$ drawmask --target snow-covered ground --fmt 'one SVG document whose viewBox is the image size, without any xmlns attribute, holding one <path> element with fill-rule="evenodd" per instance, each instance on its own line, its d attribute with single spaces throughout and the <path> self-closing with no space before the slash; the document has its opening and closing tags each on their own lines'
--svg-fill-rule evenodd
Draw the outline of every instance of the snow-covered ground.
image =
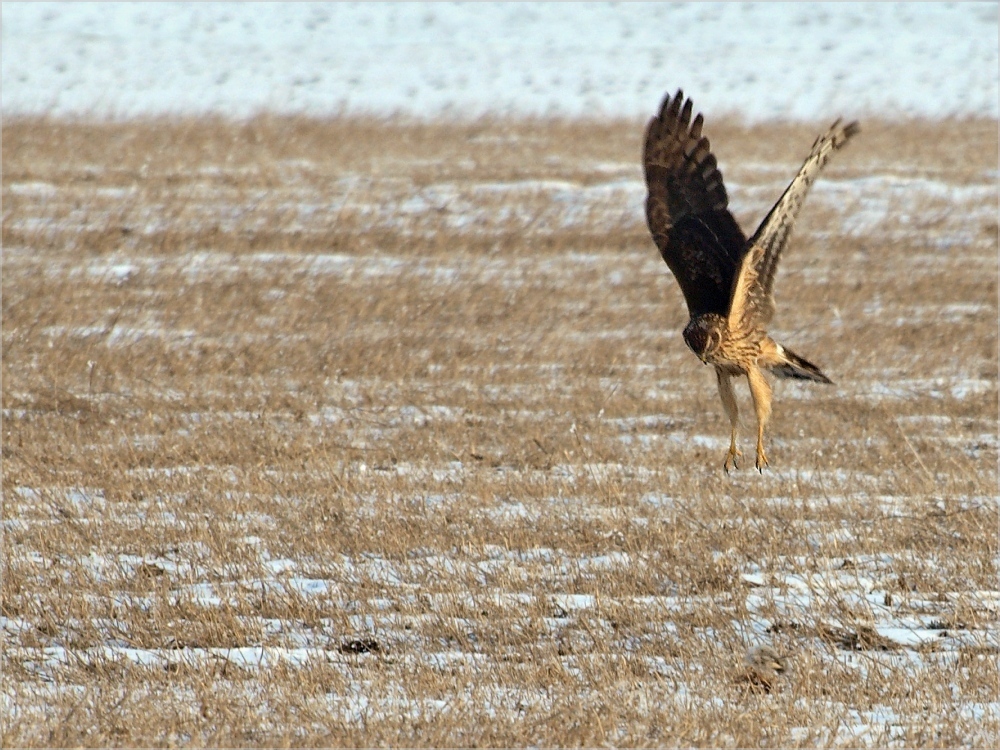
<svg viewBox="0 0 1000 750">
<path fill-rule="evenodd" d="M 160 550 L 122 549 L 75 555 L 12 544 L 9 567 L 40 588 L 45 571 L 69 569 L 91 584 L 82 596 L 110 604 L 108 616 L 70 617 L 48 631 L 31 606 L 0 616 L 6 658 L 19 672 L 0 694 L 1 710 L 16 723 L 51 727 L 50 705 L 95 691 L 73 671 L 108 669 L 143 675 L 140 685 L 171 711 L 191 704 L 183 674 L 233 668 L 247 679 L 213 681 L 213 689 L 259 707 L 261 731 L 289 731 L 269 708 L 290 699 L 266 692 L 275 674 L 323 675 L 336 681 L 301 699 L 325 720 L 353 729 L 403 716 L 419 721 L 455 710 L 502 723 L 560 709 L 551 692 L 504 683 L 494 664 L 547 648 L 566 648 L 554 663 L 583 682 L 597 665 L 628 663 L 645 670 L 637 688 L 602 687 L 606 701 L 649 696 L 649 714 L 708 700 L 721 712 L 734 710 L 726 694 L 705 698 L 699 671 L 739 660 L 709 626 L 690 627 L 698 612 L 722 610 L 742 646 L 776 642 L 794 647 L 794 669 L 770 704 L 790 695 L 788 710 L 811 713 L 782 738 L 827 746 L 904 746 L 923 726 L 986 746 L 995 741 L 1000 703 L 964 693 L 961 672 L 1000 651 L 1000 594 L 952 575 L 937 547 L 856 554 L 840 551 L 879 547 L 877 532 L 919 514 L 940 537 L 936 519 L 983 513 L 997 504 L 985 491 L 945 495 L 932 507 L 907 496 L 893 472 L 875 476 L 850 467 L 810 469 L 818 445 L 811 431 L 772 442 L 787 462 L 760 476 L 747 472 L 732 479 L 740 504 L 727 518 L 699 522 L 699 532 L 722 539 L 728 526 L 762 530 L 779 519 L 805 541 L 806 554 L 763 557 L 760 563 L 738 548 L 713 550 L 713 563 L 736 574 L 732 593 L 692 594 L 662 575 L 661 593 L 595 596 L 580 589 L 615 575 L 644 575 L 663 563 L 619 543 L 657 527 L 683 525 L 698 501 L 675 490 L 681 471 L 668 463 L 650 471 L 647 457 L 706 447 L 715 459 L 725 448 L 725 436 L 675 416 L 683 389 L 664 396 L 654 366 L 620 364 L 601 389 L 657 390 L 651 412 L 603 420 L 609 439 L 629 446 L 635 463 L 609 461 L 479 469 L 480 462 L 403 460 L 389 465 L 344 460 L 337 475 L 363 491 L 345 512 L 361 522 L 382 520 L 416 502 L 432 517 L 462 517 L 508 534 L 563 516 L 595 530 L 617 529 L 598 550 L 582 552 L 553 545 L 521 547 L 487 543 L 470 551 L 415 547 L 402 557 L 370 551 L 323 556 L 275 548 L 275 533 L 289 516 L 311 517 L 297 491 L 259 501 L 243 495 L 237 474 L 225 490 L 250 508 L 212 517 L 212 530 L 240 549 L 240 566 L 221 565 L 217 552 L 194 537 L 205 513 L 188 492 L 167 490 L 169 477 L 189 477 L 194 488 L 229 467 L 188 463 L 127 469 L 127 480 L 147 490 L 122 500 L 98 486 L 34 483 L 15 486 L 1 527 L 11 540 L 72 524 L 90 534 L 111 523 L 125 535 L 158 526 L 181 540 Z M 184 213 L 150 201 L 126 233 L 142 250 L 82 258 L 72 251 L 43 259 L 30 246 L 5 247 L 7 278 L 100 279 L 112 290 L 158 279 L 267 281 L 273 293 L 339 278 L 390 287 L 418 278 L 428 292 L 492 286 L 517 290 L 530 278 L 552 292 L 588 277 L 609 288 L 626 278 L 663 273 L 652 251 L 632 271 L 619 251 L 426 259 L 400 254 L 195 251 L 158 253 L 147 238 L 158 232 L 274 226 L 265 198 L 278 205 L 285 233 L 320 234 L 345 207 L 354 217 L 415 234 L 432 227 L 497 234 L 515 218 L 537 236 L 572 229 L 635 230 L 643 190 L 630 163 L 601 169 L 609 180 L 576 188 L 556 180 L 404 185 L 392 174 L 382 192 L 358 190 L 350 179 L 338 182 L 332 199 L 317 207 L 315 190 L 294 179 L 260 190 L 233 186 L 201 166 Z M 847 236 L 889 249 L 913 233 L 910 216 L 931 224 L 909 254 L 912 276 L 938 274 L 955 247 L 965 252 L 964 273 L 995 272 L 995 236 L 981 230 L 994 216 L 996 174 L 992 168 L 957 185 L 941 177 L 825 176 L 809 198 L 812 212 L 840 219 Z M 997 450 L 987 414 L 968 416 L 997 381 L 976 363 L 924 357 L 919 371 L 897 356 L 867 373 L 859 367 L 846 396 L 896 413 L 899 433 L 987 463 Z M 419 402 L 405 384 L 344 378 L 294 427 L 290 416 L 276 424 L 336 436 L 354 452 L 389 443 L 404 446 L 416 430 L 485 419 L 449 398 Z M 25 202 L 6 223 L 8 231 L 87 231 L 107 220 L 100 208 L 138 199 L 142 186 L 94 188 L 88 180 L 59 184 L 32 178 L 7 184 L 5 194 Z M 561 419 L 552 402 L 564 362 L 492 364 L 493 368 L 538 368 L 522 382 L 486 383 L 456 369 L 454 391 L 484 391 L 497 406 L 496 419 L 550 430 Z M 874 702 L 800 697 L 821 669 L 835 682 L 877 680 L 905 687 L 954 678 L 954 714 L 915 715 L 888 690 Z M 883 332 L 899 326 L 941 325 L 959 342 L 971 318 L 996 313 L 987 300 L 911 301 L 865 295 L 864 318 Z M 35 335 L 57 341 L 98 340 L 116 352 L 155 339 L 187 351 L 205 332 L 152 315 L 129 324 L 96 320 L 88 313 L 79 328 L 40 326 Z M 241 612 L 249 596 L 293 603 L 322 617 L 240 613 L 237 627 L 256 636 L 222 643 L 191 634 L 222 611 Z M 201 406 L 170 412 L 179 433 L 260 420 L 259 413 Z M 767 207 L 771 164 L 743 164 L 735 209 L 759 216 Z M 214 342 L 235 350 L 254 339 L 281 336 L 286 344 L 306 334 L 261 315 L 250 328 Z M 663 325 L 640 318 L 584 334 L 656 342 Z M 506 655 L 489 650 L 485 612 L 523 640 Z M 454 692 L 411 691 L 407 674 L 450 673 Z M 589 481 L 641 499 L 623 508 L 580 490 Z M 840 509 L 845 519 L 877 507 L 875 521 L 816 522 L 812 508 Z M 268 475 L 292 488 L 329 480 L 328 468 L 309 478 L 304 470 Z M 164 609 L 184 613 L 153 639 L 142 625 Z M 357 419 L 373 385 L 383 401 L 376 419 Z M 393 331 L 376 320 L 342 336 L 387 337 Z M 131 435 L 138 449 L 166 444 L 159 429 Z M 470 509 L 466 487 L 476 484 L 495 499 Z M 639 626 L 619 628 L 608 612 L 642 613 Z M 799 283 L 823 279 L 830 266 L 803 267 Z M 884 450 L 889 436 L 870 431 L 862 438 L 870 450 Z M 24 406 L 3 411 L 6 424 L 33 419 Z M 548 486 L 549 496 L 521 496 L 508 488 Z M 670 649 L 706 647 L 712 655 L 679 658 Z M 31 394 L 7 383 L 12 402 L 31 405 Z M 782 387 L 782 409 L 806 393 Z M 199 395 L 223 403 L 230 395 L 207 386 Z M 805 508 L 799 517 L 770 512 L 771 508 Z M 894 271 L 866 279 L 877 290 Z M 927 578 L 904 584 L 909 571 L 921 571 Z M 317 731 L 297 716 L 294 731 Z M 800 230 L 800 242 L 824 228 Z M 497 200 L 511 215 L 497 219 Z M 951 582 L 935 590 L 925 580 Z M 202 718 L 188 726 L 214 727 Z"/>
<path fill-rule="evenodd" d="M 754 120 L 778 118 L 827 119 L 832 115 L 893 117 L 967 115 L 998 116 L 998 7 L 996 3 L 753 4 L 443 3 L 113 3 L 4 3 L 2 37 L 3 114 L 34 113 L 116 115 L 214 112 L 242 116 L 264 109 L 286 112 L 401 112 L 419 116 L 529 113 L 634 117 L 648 114 L 665 92 L 682 86 L 713 117 L 730 112 Z"/>
<path fill-rule="evenodd" d="M 907 495 L 923 465 L 918 451 L 994 465 L 998 446 L 989 411 L 977 406 L 993 395 L 996 372 L 977 357 L 933 356 L 898 347 L 898 329 L 937 326 L 959 348 L 974 319 L 995 318 L 995 301 L 952 294 L 901 301 L 889 281 L 899 275 L 867 259 L 868 245 L 906 254 L 910 280 L 939 275 L 960 252 L 962 276 L 995 275 L 996 163 L 960 177 L 897 165 L 827 174 L 810 195 L 810 212 L 827 220 L 798 230 L 798 242 L 833 231 L 855 243 L 838 262 L 855 274 L 865 269 L 863 303 L 845 298 L 893 354 L 887 361 L 841 363 L 850 384 L 839 392 L 893 417 L 891 430 L 840 415 L 847 438 L 885 454 L 887 443 L 920 465 L 904 470 L 890 461 L 883 475 L 813 458 L 843 448 L 809 431 L 772 440 L 783 463 L 734 477 L 732 515 L 704 520 L 689 512 L 694 500 L 677 490 L 685 457 L 707 448 L 714 461 L 726 447 L 726 435 L 677 414 L 684 389 L 664 389 L 670 352 L 659 351 L 656 365 L 617 363 L 615 376 L 582 381 L 608 393 L 646 391 L 648 410 L 601 420 L 602 451 L 612 459 L 563 464 L 557 453 L 548 467 L 486 466 L 482 458 L 385 464 L 346 459 L 335 467 L 360 496 L 346 508 L 355 518 L 389 519 L 409 503 L 433 510 L 427 517 L 467 515 L 504 536 L 548 518 L 571 518 L 591 533 L 616 530 L 598 552 L 486 543 L 471 552 L 416 548 L 403 557 L 372 551 L 324 557 L 321 562 L 275 543 L 286 513 L 310 517 L 297 493 L 240 499 L 228 481 L 204 480 L 232 470 L 183 460 L 127 469 L 126 479 L 144 491 L 119 497 L 92 483 L 47 483 L 30 473 L 10 493 L 2 528 L 11 540 L 8 569 L 38 587 L 68 569 L 113 602 L 91 619 L 76 615 L 48 628 L 26 592 L 0 618 L 6 660 L 22 671 L 0 693 L 5 717 L 51 724 L 50 705 L 76 689 L 74 668 L 140 664 L 149 671 L 232 663 L 254 676 L 319 665 L 336 681 L 317 693 L 322 715 L 352 728 L 389 715 L 433 716 L 455 705 L 517 720 L 526 707 L 553 711 L 553 696 L 508 686 L 483 668 L 490 652 L 475 639 L 489 631 L 486 613 L 515 630 L 537 613 L 535 644 L 569 643 L 559 665 L 582 675 L 590 659 L 639 663 L 678 705 L 701 700 L 690 667 L 735 660 L 709 627 L 677 628 L 700 605 L 729 616 L 741 647 L 766 642 L 793 645 L 799 675 L 787 678 L 786 694 L 820 718 L 792 730 L 792 739 L 816 743 L 816 727 L 831 727 L 819 745 L 900 745 L 927 717 L 904 714 L 895 695 L 856 705 L 801 697 L 820 668 L 846 680 L 896 674 L 895 685 L 921 685 L 957 673 L 953 691 L 963 727 L 978 721 L 982 732 L 962 736 L 988 746 L 1000 716 L 994 696 L 963 695 L 960 671 L 1000 651 L 1000 593 L 957 575 L 943 550 L 968 548 L 968 537 L 947 541 L 951 527 L 941 520 L 994 512 L 998 497 L 974 476 L 941 471 L 942 496 L 931 505 Z M 256 110 L 403 113 L 418 115 L 495 112 L 647 116 L 666 90 L 682 85 L 712 117 L 827 119 L 885 113 L 892 117 L 997 114 L 997 4 L 3 4 L 3 112 L 134 116 L 148 113 L 215 112 L 243 116 Z M 150 238 L 167 232 L 234 233 L 277 226 L 290 237 L 327 236 L 342 214 L 369 228 L 506 237 L 513 227 L 534 237 L 566 231 L 641 232 L 644 189 L 635 161 L 601 162 L 582 183 L 563 177 L 411 181 L 356 173 L 317 187 L 313 162 L 279 164 L 286 181 L 271 185 L 218 178 L 233 174 L 198 163 L 196 176 L 159 194 L 145 180 L 94 183 L 104 167 L 78 169 L 83 178 L 5 177 L 5 231 L 34 239 L 51 232 L 82 236 L 123 215 L 119 250 L 85 258 L 68 250 L 41 257 L 30 241 L 6 244 L 5 283 L 40 275 L 59 283 L 101 281 L 127 295 L 133 285 L 185 278 L 191 285 L 264 279 L 272 286 L 262 301 L 335 279 L 388 287 L 418 279 L 434 300 L 458 288 L 524 289 L 527 278 L 553 292 L 596 278 L 604 289 L 665 272 L 650 245 L 642 261 L 614 251 L 438 257 L 429 260 L 388 249 L 378 254 L 320 250 L 285 253 L 278 246 L 234 255 L 227 247 L 158 251 Z M 417 430 L 485 419 L 458 395 L 481 392 L 490 399 L 490 414 L 527 429 L 560 429 L 564 361 L 487 362 L 498 383 L 477 379 L 475 366 L 436 381 L 439 362 L 415 385 L 337 377 L 319 405 L 295 418 L 314 443 L 333 435 L 353 452 L 402 444 Z M 782 535 L 802 537 L 806 553 L 754 558 L 734 548 L 712 553 L 719 570 L 734 572 L 732 595 L 692 594 L 663 576 L 661 593 L 599 598 L 580 590 L 601 578 L 663 564 L 619 543 L 656 525 L 685 528 L 696 519 L 699 533 L 726 540 L 733 524 L 753 530 L 787 522 Z M 259 315 L 248 329 L 218 337 L 153 313 L 105 322 L 99 313 L 39 325 L 32 335 L 69 343 L 89 340 L 123 353 L 142 341 L 188 350 L 199 336 L 224 350 L 279 336 L 290 347 L 316 331 L 293 330 L 277 315 Z M 314 621 L 252 613 L 237 620 L 256 640 L 200 641 L 183 634 L 249 593 L 285 599 L 324 614 Z M 105 525 L 131 535 L 152 525 L 177 533 L 178 544 L 147 550 L 121 546 L 81 554 L 31 544 L 68 521 L 88 533 Z M 219 538 L 231 537 L 244 561 L 231 568 L 195 536 L 204 512 L 167 479 L 190 477 L 192 486 L 222 487 L 251 508 L 211 519 Z M 739 216 L 760 218 L 798 164 L 742 163 L 727 182 Z M 179 436 L 222 424 L 225 432 L 261 414 L 224 405 L 232 392 L 198 389 L 205 402 L 170 414 Z M 567 331 L 565 339 L 603 337 L 655 347 L 664 337 L 659 299 L 650 316 L 610 317 L 619 327 Z M 448 667 L 468 677 L 452 704 L 401 686 L 414 669 Z M 7 430 L 30 422 L 34 384 L 8 377 Z M 878 533 L 918 516 L 927 520 L 912 550 L 882 551 Z M 151 639 L 137 614 L 158 607 L 188 613 Z M 356 325 L 345 336 L 376 341 L 396 335 L 382 320 Z M 797 285 L 820 285 L 832 273 L 827 261 L 798 267 Z M 640 500 L 621 507 L 580 487 L 623 487 Z M 138 451 L 167 444 L 161 428 L 129 434 Z M 642 611 L 650 624 L 620 630 L 605 613 Z M 393 688 L 380 694 L 357 667 L 375 661 Z M 328 473 L 269 475 L 291 487 L 330 480 Z M 835 307 L 828 339 L 835 341 L 855 330 Z M 492 499 L 470 510 L 464 487 L 478 481 Z M 359 409 L 374 389 L 382 400 L 377 419 L 358 419 Z M 807 392 L 785 383 L 779 403 L 791 410 Z M 508 488 L 551 486 L 551 495 L 521 497 Z M 812 503 L 845 521 L 816 522 Z M 617 444 L 629 446 L 629 463 L 612 460 Z M 800 516 L 770 513 L 770 508 L 801 507 Z M 621 305 L 640 310 L 636 295 L 623 294 Z M 679 642 L 698 662 L 671 655 Z"/>
</svg>

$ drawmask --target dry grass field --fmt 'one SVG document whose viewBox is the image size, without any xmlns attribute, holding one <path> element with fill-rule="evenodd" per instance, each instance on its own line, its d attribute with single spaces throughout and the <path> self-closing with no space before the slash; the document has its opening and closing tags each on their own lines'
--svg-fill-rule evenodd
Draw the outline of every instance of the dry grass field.
<svg viewBox="0 0 1000 750">
<path fill-rule="evenodd" d="M 684 300 L 645 230 L 639 153 L 643 124 L 489 120 L 461 124 L 261 117 L 242 123 L 204 119 L 93 124 L 41 119 L 3 121 L 3 405 L 2 745 L 377 745 L 994 746 L 1000 740 L 997 437 L 997 122 L 862 122 L 863 133 L 832 162 L 809 198 L 778 277 L 775 337 L 824 369 L 836 386 L 777 381 L 765 473 L 721 471 L 729 431 L 712 376 L 683 345 Z M 827 123 L 747 127 L 708 120 L 737 218 L 752 232 Z M 748 674 L 743 656 L 762 645 L 787 658 L 784 673 Z M 753 419 L 743 382 L 744 454 L 752 456 Z"/>
</svg>

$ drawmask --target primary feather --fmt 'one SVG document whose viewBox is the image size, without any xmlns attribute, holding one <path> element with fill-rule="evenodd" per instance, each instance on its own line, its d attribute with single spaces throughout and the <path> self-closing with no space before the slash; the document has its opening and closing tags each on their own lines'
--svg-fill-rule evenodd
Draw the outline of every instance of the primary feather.
<svg viewBox="0 0 1000 750">
<path fill-rule="evenodd" d="M 746 237 L 728 209 L 728 198 L 718 166 L 707 139 L 701 135 L 703 120 L 700 114 L 691 122 L 692 103 L 679 90 L 675 96 L 666 98 L 658 115 L 652 119 L 647 127 L 643 159 L 645 175 L 649 191 L 646 203 L 647 222 L 658 249 L 680 285 L 692 317 L 711 312 L 728 315 L 733 284 L 747 247 Z"/>
<path fill-rule="evenodd" d="M 766 216 L 751 239 L 733 290 L 730 318 L 730 326 L 767 325 L 773 317 L 775 309 L 773 294 L 774 277 L 781 255 L 787 244 L 797 216 L 813 183 L 834 152 L 844 146 L 860 129 L 856 121 L 842 127 L 839 118 L 825 134 L 817 139 L 798 173 Z"/>
</svg>

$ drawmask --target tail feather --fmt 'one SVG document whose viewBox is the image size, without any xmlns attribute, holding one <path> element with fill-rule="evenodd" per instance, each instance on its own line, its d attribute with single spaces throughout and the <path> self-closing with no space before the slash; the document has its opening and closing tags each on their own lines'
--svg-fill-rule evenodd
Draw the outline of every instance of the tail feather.
<svg viewBox="0 0 1000 750">
<path fill-rule="evenodd" d="M 785 361 L 770 368 L 778 377 L 813 381 L 829 384 L 833 382 L 816 366 L 782 346 L 780 351 Z"/>
</svg>

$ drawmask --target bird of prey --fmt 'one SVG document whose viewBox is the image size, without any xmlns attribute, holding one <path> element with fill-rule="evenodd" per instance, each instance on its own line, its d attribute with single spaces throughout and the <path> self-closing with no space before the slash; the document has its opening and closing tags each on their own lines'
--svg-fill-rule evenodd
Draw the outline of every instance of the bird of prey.
<svg viewBox="0 0 1000 750">
<path fill-rule="evenodd" d="M 839 118 L 825 134 L 817 138 L 800 170 L 749 240 L 728 209 L 728 198 L 721 174 L 707 138 L 702 136 L 703 118 L 700 113 L 692 120 L 692 102 L 679 89 L 673 97 L 668 95 L 646 129 L 643 161 L 648 193 L 646 204 L 647 222 L 655 243 L 681 288 L 691 317 L 683 333 L 684 341 L 704 363 L 714 365 L 722 404 L 733 428 L 723 469 L 738 468 L 742 454 L 737 446 L 738 407 L 731 379 L 742 375 L 747 377 L 757 419 L 756 467 L 760 472 L 768 463 L 764 449 L 764 431 L 771 412 L 771 388 L 762 371 L 767 368 L 780 377 L 832 383 L 819 368 L 774 341 L 765 330 L 776 311 L 772 291 L 776 267 L 808 190 L 834 152 L 843 147 L 860 130 L 857 122 L 841 125 Z"/>
</svg>

